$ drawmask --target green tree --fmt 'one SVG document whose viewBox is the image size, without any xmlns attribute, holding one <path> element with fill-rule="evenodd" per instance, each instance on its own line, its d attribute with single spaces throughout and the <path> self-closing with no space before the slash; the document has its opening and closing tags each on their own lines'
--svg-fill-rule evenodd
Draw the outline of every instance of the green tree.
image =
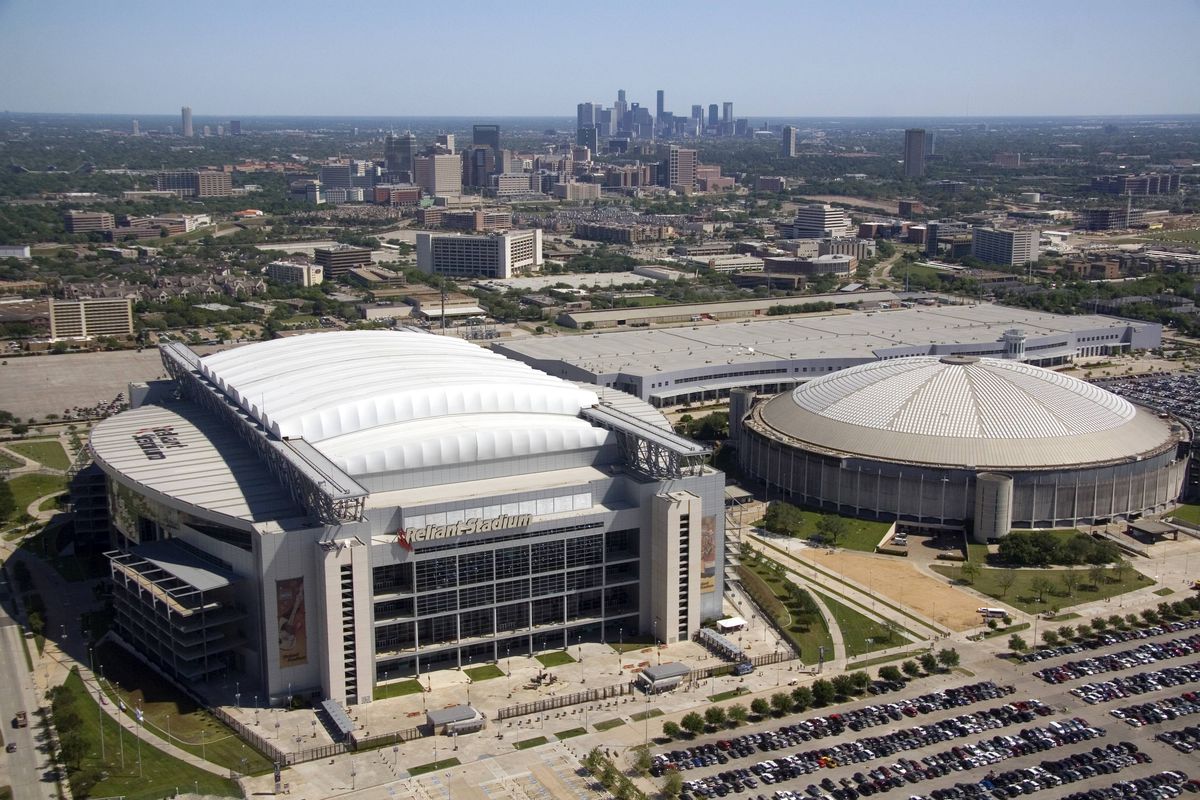
<svg viewBox="0 0 1200 800">
<path fill-rule="evenodd" d="M 936 658 L 938 662 L 943 668 L 948 669 L 956 667 L 960 662 L 960 657 L 956 649 L 950 648 L 944 648 L 938 651 Z"/>
<path fill-rule="evenodd" d="M 963 564 L 961 571 L 963 581 L 968 584 L 973 584 L 982 569 L 976 562 L 969 560 Z"/>
<path fill-rule="evenodd" d="M 16 502 L 8 482 L 6 481 L 0 481 L 0 521 L 7 520 L 14 515 L 17 510 Z M 19 566 L 25 566 L 20 562 L 16 562 Z"/>
<path fill-rule="evenodd" d="M 846 520 L 839 516 L 826 514 L 821 516 L 817 523 L 816 527 L 817 533 L 821 536 L 822 541 L 827 542 L 831 545 L 836 546 L 840 538 L 847 533 L 848 527 Z"/>
<path fill-rule="evenodd" d="M 771 709 L 770 704 L 766 699 L 759 697 L 761 698 L 755 698 L 751 703 L 751 709 L 752 713 L 760 717 L 767 715 Z"/>
<path fill-rule="evenodd" d="M 1051 647 L 1055 647 L 1059 646 L 1061 642 L 1061 638 L 1057 632 L 1053 630 L 1047 630 L 1043 632 L 1042 637 L 1045 644 Z"/>
<path fill-rule="evenodd" d="M 833 677 L 832 683 L 836 696 L 847 697 L 853 692 L 854 684 L 848 674 L 842 673 Z"/>
<path fill-rule="evenodd" d="M 748 721 L 749 715 L 748 709 L 743 704 L 736 704 L 729 707 L 727 713 L 728 718 L 732 724 L 736 727 L 744 724 Z"/>
<path fill-rule="evenodd" d="M 1001 597 L 1005 597 L 1010 588 L 1013 586 L 1017 578 L 1017 574 L 1015 570 L 1010 568 L 1003 568 L 998 571 L 997 578 L 997 583 L 1001 591 Z"/>
<path fill-rule="evenodd" d="M 666 721 L 662 727 L 664 735 L 671 739 L 676 739 L 680 738 L 683 732 L 679 724 L 672 721 Z"/>
<path fill-rule="evenodd" d="M 44 632 L 45 623 L 42 615 L 36 611 L 31 611 L 28 615 L 28 624 L 31 632 L 36 636 L 41 636 Z"/>
<path fill-rule="evenodd" d="M 1079 583 L 1079 573 L 1072 569 L 1066 569 L 1061 572 L 1060 580 L 1068 596 L 1072 597 Z"/>
<path fill-rule="evenodd" d="M 692 734 L 697 735 L 703 732 L 705 727 L 705 722 L 703 717 L 699 714 L 695 712 L 691 712 L 682 717 L 681 724 L 683 729 Z"/>
<path fill-rule="evenodd" d="M 644 776 L 649 773 L 652 763 L 649 748 L 645 745 L 639 745 L 633 749 L 634 759 L 634 767 L 637 772 Z"/>
<path fill-rule="evenodd" d="M 1098 590 L 1105 579 L 1106 573 L 1103 567 L 1097 565 L 1093 565 L 1088 570 L 1089 583 L 1096 589 Z"/>
<path fill-rule="evenodd" d="M 1053 589 L 1053 584 L 1047 576 L 1039 574 L 1034 576 L 1030 583 L 1030 587 L 1036 596 L 1038 604 L 1044 602 L 1044 596 Z"/>
<path fill-rule="evenodd" d="M 714 727 L 719 728 L 725 724 L 727 717 L 726 710 L 720 706 L 713 705 L 708 707 L 704 713 L 706 722 Z"/>
<path fill-rule="evenodd" d="M 807 686 L 798 686 L 792 690 L 792 696 L 794 704 L 796 710 L 802 711 L 812 706 L 814 702 L 814 698 L 812 690 Z"/>
<path fill-rule="evenodd" d="M 1083 639 L 1087 639 L 1091 637 L 1093 633 L 1093 630 L 1090 624 L 1082 623 L 1078 625 L 1076 630 L 1078 638 Z"/>
<path fill-rule="evenodd" d="M 1063 625 L 1058 628 L 1058 634 L 1065 639 L 1070 640 L 1075 638 L 1075 631 L 1074 627 L 1068 624 L 1069 625 Z"/>
<path fill-rule="evenodd" d="M 869 674 L 862 670 L 858 670 L 849 674 L 856 694 L 861 694 L 870 683 L 870 678 Z"/>
<path fill-rule="evenodd" d="M 822 707 L 828 705 L 833 702 L 836 696 L 836 692 L 832 683 L 825 679 L 818 679 L 811 686 L 815 706 Z"/>
<path fill-rule="evenodd" d="M 681 773 L 677 770 L 672 769 L 665 773 L 662 793 L 669 797 L 677 797 L 681 794 L 683 786 L 683 779 Z"/>
<path fill-rule="evenodd" d="M 1026 650 L 1028 646 L 1024 639 L 1018 634 L 1012 634 L 1008 641 L 1008 645 L 1009 649 L 1015 652 L 1022 652 Z"/>
<path fill-rule="evenodd" d="M 771 696 L 770 701 L 771 707 L 776 715 L 780 716 L 789 712 L 792 710 L 793 704 L 790 694 L 785 692 L 777 692 Z"/>
<path fill-rule="evenodd" d="M 919 666 L 916 661 L 910 660 L 905 660 L 901 665 L 901 669 L 907 677 L 914 678 L 919 676 L 921 671 Z"/>
<path fill-rule="evenodd" d="M 889 682 L 898 682 L 903 680 L 903 676 L 899 668 L 893 665 L 888 665 L 879 668 L 878 674 L 880 679 Z"/>
</svg>

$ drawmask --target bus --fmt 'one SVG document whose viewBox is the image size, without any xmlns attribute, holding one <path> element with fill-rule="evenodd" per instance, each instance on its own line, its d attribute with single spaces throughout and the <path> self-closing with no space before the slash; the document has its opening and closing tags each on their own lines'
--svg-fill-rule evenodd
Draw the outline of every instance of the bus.
<svg viewBox="0 0 1200 800">
<path fill-rule="evenodd" d="M 980 607 L 976 611 L 986 619 L 997 619 L 1006 617 L 1009 613 L 1006 609 L 999 608 Z"/>
</svg>

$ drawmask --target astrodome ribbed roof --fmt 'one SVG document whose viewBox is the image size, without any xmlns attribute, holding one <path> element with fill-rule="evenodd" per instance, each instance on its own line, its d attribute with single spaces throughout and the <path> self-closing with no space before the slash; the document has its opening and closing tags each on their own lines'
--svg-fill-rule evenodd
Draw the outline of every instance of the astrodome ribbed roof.
<svg viewBox="0 0 1200 800">
<path fill-rule="evenodd" d="M 1002 468 L 1051 466 L 1131 458 L 1161 445 L 1172 436 L 1168 424 L 1116 395 L 1078 379 L 1020 362 L 987 358 L 918 356 L 886 360 L 853 367 L 810 381 L 769 401 L 761 411 L 762 420 L 785 436 L 835 451 L 899 461 Z"/>
</svg>

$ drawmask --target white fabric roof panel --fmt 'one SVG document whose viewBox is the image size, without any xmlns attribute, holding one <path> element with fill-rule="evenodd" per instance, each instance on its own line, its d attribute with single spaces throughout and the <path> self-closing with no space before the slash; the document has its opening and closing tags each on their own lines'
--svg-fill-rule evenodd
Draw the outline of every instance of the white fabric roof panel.
<svg viewBox="0 0 1200 800">
<path fill-rule="evenodd" d="M 771 400 L 761 410 L 762 421 L 787 437 L 829 451 L 898 461 L 984 468 L 1033 468 L 1085 464 L 1135 458 L 1174 442 L 1170 425 L 1120 397 L 1083 381 L 1027 364 L 1007 360 L 917 356 L 865 364 L 815 379 Z"/>
<path fill-rule="evenodd" d="M 264 427 L 281 438 L 303 438 L 352 475 L 547 452 L 603 444 L 608 434 L 577 418 L 581 410 L 598 404 L 597 392 L 554 377 L 463 340 L 411 331 L 355 331 L 317 334 L 271 341 L 214 354 L 200 361 L 203 374 Z"/>
</svg>

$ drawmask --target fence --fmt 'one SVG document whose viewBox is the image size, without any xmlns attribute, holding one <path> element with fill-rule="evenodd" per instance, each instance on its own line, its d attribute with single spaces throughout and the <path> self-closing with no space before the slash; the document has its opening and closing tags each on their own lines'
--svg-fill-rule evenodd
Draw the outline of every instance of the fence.
<svg viewBox="0 0 1200 800">
<path fill-rule="evenodd" d="M 412 728 L 360 739 L 351 733 L 351 746 L 354 751 L 360 751 L 393 744 L 410 741 L 424 736 L 424 732 L 419 728 Z"/>
<path fill-rule="evenodd" d="M 588 690 L 571 694 L 551 697 L 529 703 L 518 704 L 500 709 L 495 717 L 498 721 L 560 708 L 567 706 L 596 701 L 625 695 L 633 693 L 633 681 L 628 683 Z"/>
<path fill-rule="evenodd" d="M 225 724 L 237 732 L 238 736 L 272 761 L 283 764 L 288 755 L 219 706 L 208 707 L 209 712 Z"/>
<path fill-rule="evenodd" d="M 694 682 L 701 681 L 711 677 L 731 674 L 735 665 L 729 664 L 722 664 L 693 670 L 689 673 L 688 680 Z M 793 652 L 781 650 L 745 659 L 751 664 L 756 667 L 788 661 L 796 658 Z"/>
</svg>

